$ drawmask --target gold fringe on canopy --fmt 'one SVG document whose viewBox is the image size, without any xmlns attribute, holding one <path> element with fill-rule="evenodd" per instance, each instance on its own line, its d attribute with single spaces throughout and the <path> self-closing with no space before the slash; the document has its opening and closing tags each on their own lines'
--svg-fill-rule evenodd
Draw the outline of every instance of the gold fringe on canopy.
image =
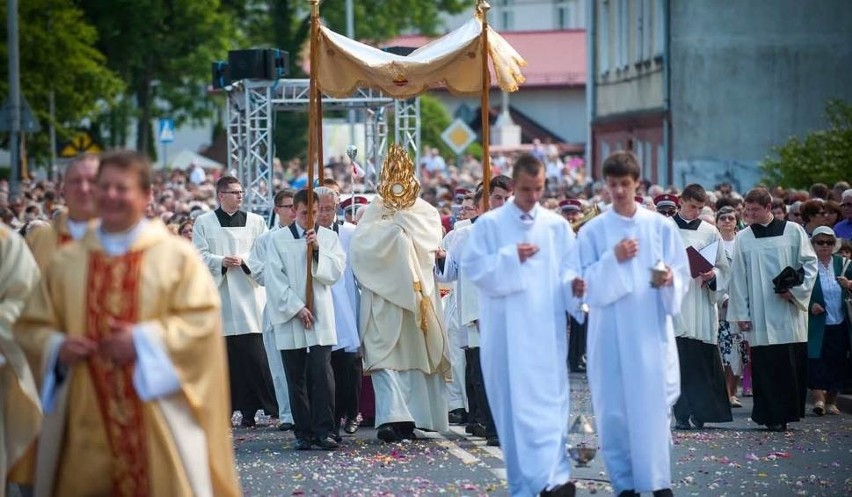
<svg viewBox="0 0 852 497">
<path fill-rule="evenodd" d="M 315 41 L 316 63 L 317 83 L 322 91 L 329 96 L 340 98 L 349 97 L 357 87 L 373 87 L 397 99 L 413 97 L 431 88 L 444 83 L 450 92 L 461 95 L 477 95 L 482 91 L 483 77 L 481 68 L 483 63 L 482 37 L 483 21 L 475 17 L 458 29 L 416 50 L 407 56 L 392 54 L 348 38 L 320 25 Z M 514 92 L 524 80 L 521 69 L 526 63 L 516 50 L 497 33 L 485 24 L 488 48 L 493 70 L 500 88 L 505 91 Z"/>
</svg>

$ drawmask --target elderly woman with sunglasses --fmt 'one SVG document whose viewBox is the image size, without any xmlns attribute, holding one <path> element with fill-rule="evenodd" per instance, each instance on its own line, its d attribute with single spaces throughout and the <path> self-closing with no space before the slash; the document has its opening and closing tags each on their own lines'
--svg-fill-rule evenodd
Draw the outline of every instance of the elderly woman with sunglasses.
<svg viewBox="0 0 852 497">
<path fill-rule="evenodd" d="M 728 293 L 720 293 L 719 316 L 718 344 L 723 364 L 727 389 L 731 407 L 743 407 L 736 395 L 739 379 L 749 362 L 748 343 L 739 328 L 730 326 L 729 322 L 725 319 L 728 305 Z M 723 206 L 716 214 L 716 225 L 721 235 L 723 247 L 730 263 L 732 258 L 734 243 L 740 219 L 737 210 L 730 206 Z"/>
<path fill-rule="evenodd" d="M 844 298 L 852 288 L 852 265 L 849 260 L 835 254 L 841 244 L 831 228 L 822 226 L 815 229 L 810 240 L 818 257 L 818 274 L 809 305 L 808 340 L 808 386 L 812 391 L 814 402 L 813 413 L 819 416 L 826 414 L 840 414 L 836 402 L 838 392 L 843 385 L 845 370 L 845 359 L 850 347 L 849 322 Z"/>
</svg>

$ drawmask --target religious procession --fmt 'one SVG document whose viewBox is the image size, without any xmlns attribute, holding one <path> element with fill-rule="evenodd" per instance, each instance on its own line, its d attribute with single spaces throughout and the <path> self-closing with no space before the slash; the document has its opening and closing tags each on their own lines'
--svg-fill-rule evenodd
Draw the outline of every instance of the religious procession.
<svg viewBox="0 0 852 497">
<path fill-rule="evenodd" d="M 383 50 L 331 30 L 314 0 L 305 16 L 307 80 L 284 79 L 280 52 L 264 50 L 275 75 L 226 81 L 222 64 L 214 63 L 214 87 L 228 97 L 228 152 L 235 160 L 216 168 L 197 159 L 184 168 L 165 166 L 148 153 L 119 146 L 77 151 L 48 176 L 19 166 L 22 128 L 12 126 L 10 178 L 0 177 L 0 464 L 5 471 L 0 496 L 358 496 L 509 495 L 516 497 L 727 495 L 849 495 L 852 491 L 847 441 L 852 429 L 852 202 L 848 168 L 793 182 L 780 166 L 759 178 L 705 158 L 681 161 L 668 143 L 675 137 L 689 144 L 686 126 L 671 134 L 678 110 L 667 110 L 656 134 L 656 115 L 627 114 L 625 130 L 614 117 L 589 121 L 589 143 L 578 150 L 550 136 L 528 136 L 521 113 L 514 124 L 508 96 L 538 85 L 517 39 L 488 23 L 490 4 L 480 0 L 461 26 L 412 50 Z M 462 137 L 455 158 L 404 133 L 399 114 L 429 90 L 472 99 L 480 106 L 463 127 L 447 128 Z M 282 163 L 257 131 L 258 87 L 269 95 L 279 88 L 303 88 L 306 148 Z M 371 135 L 363 162 L 354 143 L 335 155 L 324 138 L 329 113 L 374 100 L 396 111 L 395 136 Z M 646 0 L 646 6 L 625 5 L 649 31 L 679 18 L 666 2 Z M 610 1 L 574 2 L 595 27 L 609 29 Z M 609 42 L 593 35 L 588 53 L 595 73 Z M 173 130 L 166 121 L 159 132 L 164 154 Z M 369 130 L 383 112 L 367 109 L 363 127 Z M 670 63 L 650 55 L 647 66 Z M 481 153 L 464 152 L 476 140 Z M 504 99 L 495 112 L 492 93 Z"/>
</svg>

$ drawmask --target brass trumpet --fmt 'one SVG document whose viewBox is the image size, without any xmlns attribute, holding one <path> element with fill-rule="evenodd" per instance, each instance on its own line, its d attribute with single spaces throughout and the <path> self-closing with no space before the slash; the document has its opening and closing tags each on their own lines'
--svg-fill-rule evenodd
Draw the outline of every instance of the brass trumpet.
<svg viewBox="0 0 852 497">
<path fill-rule="evenodd" d="M 582 218 L 578 220 L 571 223 L 572 228 L 575 233 L 585 224 L 592 219 L 599 215 L 601 211 L 597 204 L 593 203 L 590 207 L 586 209 Z"/>
</svg>

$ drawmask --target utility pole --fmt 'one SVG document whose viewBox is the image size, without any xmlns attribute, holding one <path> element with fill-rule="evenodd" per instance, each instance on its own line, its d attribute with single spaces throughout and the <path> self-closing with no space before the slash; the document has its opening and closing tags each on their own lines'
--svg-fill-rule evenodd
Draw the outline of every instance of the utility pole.
<svg viewBox="0 0 852 497">
<path fill-rule="evenodd" d="M 7 27 L 8 65 L 9 103 L 10 157 L 10 192 L 13 197 L 20 193 L 19 175 L 21 158 L 20 141 L 21 137 L 20 76 L 19 44 L 18 35 L 18 0 L 7 0 Z"/>
</svg>

